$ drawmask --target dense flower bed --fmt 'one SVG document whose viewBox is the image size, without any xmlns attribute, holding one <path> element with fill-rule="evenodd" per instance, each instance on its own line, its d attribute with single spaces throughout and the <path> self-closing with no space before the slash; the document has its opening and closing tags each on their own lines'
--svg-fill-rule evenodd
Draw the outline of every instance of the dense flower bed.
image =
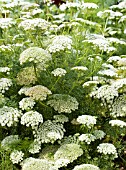
<svg viewBox="0 0 126 170">
<path fill-rule="evenodd" d="M 20 170 L 18 169 L 27 170 L 107 170 L 124 170 L 126 165 L 125 157 L 126 159 L 125 140 L 126 124 L 125 120 L 126 116 L 126 21 L 126 0 L 121 1 L 117 4 L 102 7 L 100 3 L 92 1 L 68 1 L 57 6 L 50 1 L 44 1 L 40 4 L 23 1 L 0 1 L 0 10 L 0 139 L 1 143 L 0 148 L 0 170 Z"/>
</svg>

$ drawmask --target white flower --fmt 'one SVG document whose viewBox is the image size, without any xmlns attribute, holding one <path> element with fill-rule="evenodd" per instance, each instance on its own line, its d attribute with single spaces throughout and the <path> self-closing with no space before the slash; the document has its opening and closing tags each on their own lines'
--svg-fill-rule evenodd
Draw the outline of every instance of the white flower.
<svg viewBox="0 0 126 170">
<path fill-rule="evenodd" d="M 126 66 L 126 58 L 119 58 L 121 59 L 117 62 L 119 66 Z"/>
<path fill-rule="evenodd" d="M 99 144 L 99 146 L 97 148 L 97 152 L 102 153 L 106 155 L 109 154 L 110 155 L 111 153 L 114 157 L 112 158 L 117 158 L 118 156 L 117 157 L 117 152 L 115 146 L 113 144 L 107 143 L 101 143 L 103 144 Z"/>
<path fill-rule="evenodd" d="M 89 69 L 87 67 L 81 66 L 74 66 L 76 67 L 72 67 L 71 70 L 86 71 Z"/>
<path fill-rule="evenodd" d="M 33 154 L 38 153 L 39 153 L 39 152 L 41 148 L 41 144 L 37 142 L 34 141 L 34 142 L 30 144 L 29 148 L 29 152 Z"/>
<path fill-rule="evenodd" d="M 97 138 L 95 139 L 101 139 L 105 137 L 103 136 L 107 135 L 101 130 L 97 130 L 93 131 L 93 135 Z"/>
<path fill-rule="evenodd" d="M 12 86 L 12 80 L 7 78 L 1 78 L 0 81 L 0 93 L 5 93 L 6 90 L 9 90 L 9 87 Z"/>
<path fill-rule="evenodd" d="M 25 94 L 27 96 L 32 97 L 32 99 L 36 100 L 40 100 L 41 101 L 46 100 L 48 94 L 49 95 L 53 93 L 48 89 L 48 88 L 41 85 L 37 85 L 32 87 L 27 88 L 26 86 L 26 88 L 24 87 L 20 89 L 19 94 Z"/>
<path fill-rule="evenodd" d="M 120 17 L 124 15 L 120 12 L 115 12 L 111 10 L 104 10 L 103 12 L 101 11 L 100 10 L 97 14 L 98 17 L 102 18 L 109 17 L 111 19 L 115 18 L 116 17 Z"/>
<path fill-rule="evenodd" d="M 43 67 L 45 67 L 47 62 L 50 62 L 48 61 L 52 60 L 52 58 L 50 54 L 48 53 L 49 52 L 41 48 L 37 47 L 31 47 L 23 51 L 20 55 L 20 56 L 19 60 L 21 65 L 27 62 L 32 62 L 38 64 L 36 63 L 41 63 Z"/>
<path fill-rule="evenodd" d="M 91 142 L 96 140 L 96 137 L 94 135 L 90 134 L 83 134 L 79 136 L 79 140 L 83 142 L 84 141 L 88 144 L 92 143 Z"/>
<path fill-rule="evenodd" d="M 126 127 L 126 122 L 119 120 L 111 120 L 110 119 L 109 124 L 111 124 L 111 126 L 117 126 L 122 127 L 120 128 Z"/>
<path fill-rule="evenodd" d="M 51 161 L 49 161 L 45 159 L 39 159 L 30 157 L 28 158 L 27 159 L 23 161 L 22 166 L 22 170 L 49 170 L 52 166 L 53 168 L 53 162 Z"/>
<path fill-rule="evenodd" d="M 21 111 L 20 111 L 16 108 L 4 106 L 3 108 L 0 108 L 0 122 L 1 126 L 6 126 L 11 127 L 12 125 L 16 125 L 17 122 L 19 122 L 19 118 L 20 118 L 22 114 Z"/>
<path fill-rule="evenodd" d="M 85 125 L 89 128 L 93 127 L 96 123 L 96 117 L 95 116 L 87 115 L 82 115 L 77 118 L 77 122 L 79 122 L 81 124 Z"/>
<path fill-rule="evenodd" d="M 46 103 L 55 109 L 59 113 L 65 112 L 66 113 L 72 113 L 70 112 L 77 110 L 75 109 L 79 109 L 78 108 L 79 103 L 77 101 L 75 97 L 71 97 L 70 95 L 62 94 L 53 94 L 51 97 L 53 98 L 51 99 Z"/>
<path fill-rule="evenodd" d="M 43 19 L 39 18 L 35 18 L 33 19 L 26 19 L 20 23 L 18 27 L 21 28 L 22 28 L 26 31 L 33 31 L 37 29 L 39 29 L 43 32 L 44 32 L 49 28 L 50 24 L 50 23 Z"/>
<path fill-rule="evenodd" d="M 84 87 L 87 87 L 91 85 L 95 85 L 99 84 L 99 81 L 88 81 L 86 82 L 82 85 L 84 89 Z"/>
<path fill-rule="evenodd" d="M 69 121 L 68 117 L 62 114 L 58 115 L 55 115 L 53 116 L 54 120 L 54 122 L 64 123 Z"/>
<path fill-rule="evenodd" d="M 97 4 L 93 3 L 85 3 L 83 2 L 81 6 L 82 9 L 87 9 L 85 8 L 92 9 L 92 8 L 95 9 L 99 8 Z"/>
<path fill-rule="evenodd" d="M 12 18 L 0 18 L 0 28 L 4 29 L 8 28 L 9 30 L 9 27 L 13 27 L 11 26 L 15 23 Z"/>
<path fill-rule="evenodd" d="M 70 161 L 69 159 L 59 159 L 55 161 L 55 166 L 59 168 L 66 166 L 67 166 L 68 163 L 69 165 Z"/>
<path fill-rule="evenodd" d="M 28 97 L 27 98 L 23 98 L 19 103 L 19 108 L 21 108 L 23 110 L 28 110 L 33 108 L 35 104 L 35 102 L 32 98 Z"/>
<path fill-rule="evenodd" d="M 63 35 L 58 35 L 56 36 L 52 39 L 52 43 L 48 46 L 47 50 L 51 53 L 55 53 L 61 51 L 63 51 L 67 49 L 71 49 L 72 47 L 72 41 L 71 37 L 70 37 Z"/>
<path fill-rule="evenodd" d="M 58 139 L 62 140 L 61 139 L 63 138 L 65 130 L 63 127 L 63 125 L 55 122 L 50 122 L 52 121 L 48 120 L 46 121 L 42 124 L 40 125 L 38 129 L 37 129 L 32 133 L 34 133 L 35 141 L 37 141 L 39 143 L 49 143 L 49 142 L 53 143 Z"/>
<path fill-rule="evenodd" d="M 11 136 L 6 136 L 1 142 L 1 147 L 5 149 L 5 150 L 9 150 L 12 146 L 13 148 L 13 145 L 19 143 L 20 141 L 19 136 L 17 135 L 9 135 Z"/>
<path fill-rule="evenodd" d="M 108 69 L 106 70 L 102 70 L 98 72 L 98 74 L 106 76 L 114 77 L 118 77 L 118 75 L 114 70 Z"/>
<path fill-rule="evenodd" d="M 66 163 L 72 162 L 77 159 L 77 158 L 83 154 L 83 151 L 80 147 L 80 145 L 72 143 L 71 144 L 67 144 L 61 145 L 61 147 L 55 152 L 54 156 L 54 160 L 56 161 L 60 159 L 65 159 L 69 160 L 69 162 L 67 161 Z"/>
<path fill-rule="evenodd" d="M 8 67 L 0 67 L 0 72 L 4 72 L 8 74 L 9 74 L 9 73 L 11 69 Z"/>
<path fill-rule="evenodd" d="M 120 60 L 122 58 L 118 56 L 112 56 L 106 61 L 110 63 L 111 63 L 115 61 L 115 62 Z"/>
<path fill-rule="evenodd" d="M 59 68 L 57 68 L 51 72 L 55 77 L 58 76 L 60 77 L 65 76 L 66 72 L 67 73 L 65 69 Z"/>
<path fill-rule="evenodd" d="M 43 116 L 39 113 L 36 111 L 29 111 L 25 113 L 21 118 L 21 124 L 28 126 L 27 127 L 31 126 L 33 129 L 34 127 L 39 125 L 39 123 L 43 123 Z"/>
<path fill-rule="evenodd" d="M 75 166 L 73 170 L 100 170 L 100 168 L 94 165 L 90 164 L 83 164 Z"/>
<path fill-rule="evenodd" d="M 10 160 L 11 160 L 13 164 L 17 164 L 23 160 L 24 153 L 22 151 L 14 150 L 10 155 Z"/>
</svg>

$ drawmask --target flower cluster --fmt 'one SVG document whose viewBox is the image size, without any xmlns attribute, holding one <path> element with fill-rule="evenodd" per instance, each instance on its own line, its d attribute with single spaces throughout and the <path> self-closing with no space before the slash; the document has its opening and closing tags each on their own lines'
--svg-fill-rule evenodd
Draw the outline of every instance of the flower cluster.
<svg viewBox="0 0 126 170">
<path fill-rule="evenodd" d="M 0 45 L 0 52 L 11 52 L 13 50 L 11 45 L 9 44 L 5 45 Z"/>
<path fill-rule="evenodd" d="M 12 146 L 16 143 L 20 142 L 19 136 L 17 135 L 9 135 L 11 136 L 6 136 L 1 142 L 1 147 L 5 149 L 5 150 L 9 150 L 11 147 Z"/>
<path fill-rule="evenodd" d="M 49 169 L 53 166 L 53 162 L 49 161 L 45 159 L 38 159 L 30 157 L 28 158 L 27 159 L 23 161 L 22 166 L 22 170 L 51 170 Z"/>
<path fill-rule="evenodd" d="M 111 124 L 111 126 L 117 126 L 122 127 L 120 128 L 126 127 L 126 122 L 125 122 L 121 120 L 111 120 L 110 119 L 109 124 Z"/>
<path fill-rule="evenodd" d="M 90 164 L 83 164 L 75 166 L 73 170 L 100 170 L 100 168 L 94 165 Z"/>
<path fill-rule="evenodd" d="M 106 134 L 101 130 L 95 130 L 94 129 L 93 134 L 96 138 L 96 139 L 100 139 L 100 140 L 105 137 Z"/>
<path fill-rule="evenodd" d="M 74 66 L 76 67 L 72 67 L 71 70 L 83 71 L 87 71 L 89 69 L 87 67 L 81 66 Z"/>
<path fill-rule="evenodd" d="M 17 75 L 17 79 L 16 79 L 18 84 L 21 85 L 26 85 L 26 86 L 31 84 L 35 84 L 35 83 L 37 80 L 34 70 L 34 68 L 32 67 L 24 67 L 26 68 L 22 68 L 24 69 L 20 71 Z"/>
<path fill-rule="evenodd" d="M 12 18 L 0 18 L 0 28 L 5 29 L 9 28 L 10 26 L 11 28 L 14 23 L 14 22 Z"/>
<path fill-rule="evenodd" d="M 19 28 L 22 28 L 26 31 L 32 31 L 38 29 L 39 29 L 43 32 L 44 32 L 49 28 L 50 24 L 49 22 L 43 19 L 39 18 L 36 18 L 32 19 L 26 19 L 19 24 Z"/>
<path fill-rule="evenodd" d="M 47 50 L 51 53 L 54 53 L 65 50 L 66 49 L 71 49 L 72 47 L 72 41 L 71 37 L 70 37 L 63 35 L 57 35 L 59 36 L 55 36 L 52 40 L 52 43 L 48 46 Z"/>
<path fill-rule="evenodd" d="M 32 62 L 36 64 L 39 63 L 41 63 L 42 66 L 45 67 L 48 61 L 49 62 L 51 59 L 52 61 L 52 58 L 50 54 L 45 50 L 41 48 L 37 47 L 31 47 L 25 50 L 20 54 L 20 59 L 19 57 L 20 64 L 22 64 L 28 62 Z"/>
<path fill-rule="evenodd" d="M 97 146 L 97 151 L 100 153 L 102 153 L 106 155 L 109 154 L 110 155 L 111 153 L 114 157 L 112 158 L 117 158 L 118 156 L 117 157 L 117 152 L 115 146 L 113 144 L 107 143 L 101 143 L 103 144 L 99 144 L 98 148 Z"/>
<path fill-rule="evenodd" d="M 17 164 L 23 160 L 24 153 L 22 151 L 14 150 L 10 155 L 10 160 L 11 160 L 13 164 Z"/>
<path fill-rule="evenodd" d="M 0 81 L 0 93 L 5 93 L 5 91 L 9 89 L 10 86 L 12 86 L 12 80 L 7 78 L 1 78 Z"/>
<path fill-rule="evenodd" d="M 19 108 L 21 108 L 23 110 L 29 110 L 33 108 L 35 104 L 35 102 L 32 98 L 28 97 L 24 98 L 19 102 Z"/>
<path fill-rule="evenodd" d="M 59 68 L 57 68 L 51 72 L 55 77 L 57 76 L 61 77 L 65 75 L 67 73 L 65 69 Z"/>
<path fill-rule="evenodd" d="M 79 103 L 77 101 L 75 97 L 71 97 L 70 95 L 60 94 L 53 94 L 52 97 L 52 99 L 51 99 L 46 103 L 55 109 L 59 113 L 65 112 L 66 113 L 72 113 L 70 112 L 77 110 L 75 109 L 79 109 L 78 108 Z"/>
<path fill-rule="evenodd" d="M 64 166 L 68 166 L 66 165 L 70 163 L 70 161 L 71 160 L 62 158 L 55 161 L 55 166 L 58 168 L 60 168 Z"/>
<path fill-rule="evenodd" d="M 68 7 L 68 9 L 71 8 L 80 8 L 81 7 L 81 3 L 74 2 L 70 2 L 66 1 L 68 2 L 62 4 L 61 6 L 60 4 L 60 9 L 61 11 L 65 11 Z"/>
<path fill-rule="evenodd" d="M 114 19 L 116 17 L 120 17 L 124 15 L 120 12 L 115 12 L 111 10 L 104 10 L 103 12 L 101 11 L 100 10 L 97 14 L 97 16 L 101 18 L 105 18 L 109 17 L 109 19 Z"/>
<path fill-rule="evenodd" d="M 79 141 L 83 142 L 84 141 L 88 144 L 92 143 L 91 142 L 96 140 L 96 137 L 94 135 L 90 134 L 83 134 L 79 136 Z"/>
<path fill-rule="evenodd" d="M 62 139 L 64 135 L 65 129 L 64 130 L 63 125 L 55 122 L 53 122 L 49 120 L 46 121 L 42 124 L 40 125 L 38 129 L 37 129 L 33 132 L 35 137 L 35 141 L 37 141 L 39 143 L 49 143 L 49 142 L 53 143 L 58 139 Z"/>
<path fill-rule="evenodd" d="M 61 147 L 55 152 L 54 156 L 54 160 L 56 161 L 60 159 L 66 159 L 70 161 L 68 162 L 67 160 L 66 163 L 67 164 L 74 161 L 75 160 L 84 153 L 83 152 L 83 151 L 80 147 L 80 145 L 73 143 L 69 144 L 67 144 L 61 145 Z"/>
<path fill-rule="evenodd" d="M 99 8 L 97 4 L 93 3 L 85 3 L 83 2 L 81 6 L 82 9 L 95 9 Z"/>
<path fill-rule="evenodd" d="M 6 126 L 11 127 L 11 126 L 16 124 L 19 120 L 18 120 L 21 116 L 22 115 L 21 111 L 20 111 L 16 108 L 4 106 L 3 108 L 0 108 L 0 122 L 1 126 Z"/>
<path fill-rule="evenodd" d="M 69 121 L 68 117 L 62 114 L 58 115 L 55 115 L 53 116 L 54 120 L 53 122 L 58 122 L 56 123 L 60 122 L 58 123 L 64 123 Z"/>
<path fill-rule="evenodd" d="M 82 115 L 77 118 L 77 122 L 79 122 L 79 123 L 84 125 L 88 127 L 89 128 L 93 127 L 96 123 L 96 117 L 95 116 L 87 115 Z"/>
<path fill-rule="evenodd" d="M 125 0 L 121 2 L 117 5 L 113 5 L 109 8 L 114 9 L 121 9 L 121 10 L 126 8 L 126 1 Z"/>
<path fill-rule="evenodd" d="M 9 74 L 9 73 L 11 69 L 8 67 L 0 67 L 0 72 L 1 72 Z"/>
<path fill-rule="evenodd" d="M 25 113 L 21 118 L 21 124 L 28 126 L 27 127 L 31 126 L 33 129 L 34 127 L 39 125 L 39 123 L 43 123 L 43 116 L 39 113 L 36 111 L 29 111 Z"/>
<path fill-rule="evenodd" d="M 84 87 L 92 86 L 95 86 L 100 83 L 98 82 L 100 81 L 88 81 L 86 82 L 82 85 L 84 89 Z"/>
<path fill-rule="evenodd" d="M 126 115 L 126 95 L 124 95 L 126 94 L 122 95 L 115 99 L 112 105 L 111 106 L 110 111 L 111 111 L 110 115 L 111 113 L 111 116 L 116 117 L 125 117 Z"/>
<path fill-rule="evenodd" d="M 41 148 L 41 144 L 37 142 L 34 141 L 34 142 L 30 144 L 29 148 L 29 152 L 33 154 L 38 153 L 39 153 L 39 152 Z"/>
<path fill-rule="evenodd" d="M 21 88 L 19 92 L 19 94 L 25 93 L 24 94 L 27 96 L 33 97 L 31 98 L 35 100 L 40 100 L 41 101 L 46 100 L 47 96 L 47 95 L 52 94 L 50 90 L 48 88 L 41 85 L 37 85 L 32 87 L 26 88 L 28 87 L 24 88 Z"/>
<path fill-rule="evenodd" d="M 107 101 L 108 105 L 110 103 L 111 104 L 112 103 L 114 98 L 117 97 L 118 97 L 118 93 L 117 89 L 112 86 L 108 85 L 104 85 L 100 87 L 96 90 L 91 92 L 90 95 L 92 97 L 94 97 L 102 100 L 102 101 L 105 106 Z"/>
</svg>

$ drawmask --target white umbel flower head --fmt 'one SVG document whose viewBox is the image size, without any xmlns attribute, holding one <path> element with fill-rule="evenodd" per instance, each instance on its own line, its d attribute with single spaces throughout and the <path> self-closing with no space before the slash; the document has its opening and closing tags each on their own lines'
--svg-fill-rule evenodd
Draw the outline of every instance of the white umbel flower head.
<svg viewBox="0 0 126 170">
<path fill-rule="evenodd" d="M 84 142 L 86 142 L 88 144 L 92 143 L 91 142 L 96 140 L 96 137 L 94 135 L 90 134 L 83 134 L 79 136 L 79 141 Z"/>
<path fill-rule="evenodd" d="M 64 123 L 69 121 L 68 117 L 62 114 L 58 115 L 55 115 L 53 116 L 54 120 L 52 121 L 59 123 L 57 122 L 61 123 Z"/>
<path fill-rule="evenodd" d="M 14 25 L 14 22 L 12 18 L 0 18 L 0 28 L 5 29 L 9 28 L 8 29 L 13 26 L 11 25 Z"/>
<path fill-rule="evenodd" d="M 95 116 L 87 115 L 82 115 L 77 118 L 77 122 L 86 126 L 89 128 L 92 128 L 96 123 L 96 117 Z"/>
<path fill-rule="evenodd" d="M 75 166 L 73 170 L 100 170 L 100 168 L 94 165 L 90 164 L 83 164 Z"/>
<path fill-rule="evenodd" d="M 43 123 L 43 116 L 39 113 L 36 111 L 29 111 L 25 113 L 21 118 L 21 124 L 28 126 L 27 127 L 31 126 L 33 129 L 34 127 L 39 125 L 39 123 Z"/>
<path fill-rule="evenodd" d="M 29 110 L 33 108 L 35 104 L 35 102 L 32 98 L 28 97 L 27 98 L 23 98 L 19 103 L 19 108 L 21 108 L 23 110 Z"/>
<path fill-rule="evenodd" d="M 21 118 L 22 112 L 20 111 L 16 108 L 4 106 L 3 108 L 0 108 L 0 122 L 1 126 L 5 126 L 12 127 L 10 126 L 15 125 L 18 123 L 16 122 L 20 122 L 19 121 L 20 116 Z"/>
<path fill-rule="evenodd" d="M 39 159 L 30 157 L 28 158 L 22 162 L 22 170 L 49 170 L 52 166 L 53 168 L 53 162 L 51 161 L 49 161 L 45 159 Z"/>
<path fill-rule="evenodd" d="M 48 61 L 49 62 L 51 59 L 52 61 L 52 58 L 50 54 L 48 53 L 49 52 L 41 48 L 37 47 L 31 47 L 23 51 L 20 55 L 20 56 L 19 60 L 21 65 L 27 62 L 32 62 L 36 64 L 39 63 L 41 63 L 42 66 L 45 67 Z"/>
<path fill-rule="evenodd" d="M 49 95 L 53 93 L 46 87 L 41 85 L 37 85 L 32 87 L 26 88 L 28 87 L 24 88 L 24 87 L 20 89 L 19 94 L 25 94 L 25 95 L 30 97 L 35 100 L 40 100 L 41 101 L 46 100 L 48 94 Z"/>
<path fill-rule="evenodd" d="M 10 155 L 10 160 L 11 160 L 13 164 L 17 164 L 23 160 L 24 153 L 22 151 L 14 150 Z"/>
<path fill-rule="evenodd" d="M 0 72 L 9 74 L 9 73 L 11 69 L 8 67 L 0 67 Z"/>
<path fill-rule="evenodd" d="M 83 152 L 83 151 L 80 147 L 80 145 L 73 143 L 69 144 L 67 144 L 61 145 L 61 146 L 56 152 L 54 155 L 54 160 L 56 161 L 60 159 L 66 159 L 70 161 L 68 162 L 73 162 L 75 160 L 84 153 Z"/>
<path fill-rule="evenodd" d="M 103 139 L 106 134 L 101 130 L 95 130 L 94 132 L 93 130 L 93 135 L 97 138 L 95 139 L 100 139 L 101 141 L 102 137 Z"/>
<path fill-rule="evenodd" d="M 113 144 L 109 143 L 101 143 L 103 144 L 99 144 L 99 146 L 97 148 L 97 152 L 102 153 L 106 155 L 109 154 L 110 155 L 111 153 L 114 157 L 115 158 L 119 157 L 117 156 L 117 152 L 115 146 Z"/>
<path fill-rule="evenodd" d="M 9 87 L 12 86 L 12 80 L 7 78 L 1 78 L 0 81 L 0 93 L 5 93 L 6 90 L 9 90 Z"/>
<path fill-rule="evenodd" d="M 50 24 L 49 22 L 43 19 L 39 18 L 35 18 L 33 19 L 26 19 L 20 23 L 18 27 L 21 28 L 22 28 L 26 31 L 34 31 L 35 29 L 39 29 L 43 32 L 44 32 L 49 28 Z"/>
<path fill-rule="evenodd" d="M 111 126 L 115 126 L 122 127 L 120 128 L 126 127 L 126 122 L 125 122 L 121 120 L 111 120 L 110 119 L 109 124 L 111 124 Z"/>
<path fill-rule="evenodd" d="M 57 68 L 51 72 L 55 77 L 58 76 L 60 77 L 65 76 L 66 72 L 67 73 L 65 69 L 59 68 Z"/>
<path fill-rule="evenodd" d="M 55 166 L 59 168 L 66 166 L 67 166 L 68 163 L 69 165 L 70 161 L 69 159 L 59 159 L 55 161 Z"/>
<path fill-rule="evenodd" d="M 67 49 L 71 49 L 72 47 L 72 41 L 71 37 L 70 37 L 63 35 L 57 35 L 59 36 L 55 36 L 52 40 L 52 43 L 48 46 L 47 50 L 51 53 L 55 53 L 61 51 L 63 51 Z"/>
<path fill-rule="evenodd" d="M 61 140 L 63 138 L 65 130 L 62 124 L 61 124 L 48 120 L 46 121 L 42 124 L 40 125 L 38 129 L 33 132 L 34 133 L 35 141 L 37 141 L 39 143 L 49 143 L 49 142 L 53 143 L 57 140 L 59 139 Z"/>
<path fill-rule="evenodd" d="M 75 97 L 71 97 L 70 95 L 62 94 L 54 94 L 52 95 L 52 99 L 51 99 L 46 103 L 49 105 L 54 108 L 54 110 L 58 111 L 58 113 L 62 113 L 63 112 L 68 113 L 72 113 L 70 112 L 77 110 L 75 109 L 79 109 L 78 108 L 79 103 L 77 101 Z"/>
<path fill-rule="evenodd" d="M 83 71 L 87 71 L 89 69 L 87 67 L 83 66 L 74 66 L 76 67 L 72 67 L 71 70 Z"/>
<path fill-rule="evenodd" d="M 39 153 L 39 152 L 41 148 L 41 144 L 37 142 L 34 141 L 34 142 L 30 144 L 29 148 L 29 152 L 33 154 L 38 153 Z"/>
</svg>

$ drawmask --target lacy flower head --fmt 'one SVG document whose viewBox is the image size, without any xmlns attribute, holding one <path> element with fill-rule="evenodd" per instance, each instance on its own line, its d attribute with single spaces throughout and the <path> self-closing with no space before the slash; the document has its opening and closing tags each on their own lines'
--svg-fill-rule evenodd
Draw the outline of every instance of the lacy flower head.
<svg viewBox="0 0 126 170">
<path fill-rule="evenodd" d="M 22 151 L 14 150 L 10 155 L 10 160 L 11 160 L 13 164 L 17 164 L 23 160 L 24 153 Z"/>
<path fill-rule="evenodd" d="M 95 116 L 87 115 L 82 115 L 77 118 L 77 122 L 86 126 L 89 128 L 93 127 L 96 123 L 96 117 Z"/>
<path fill-rule="evenodd" d="M 61 51 L 63 51 L 67 49 L 71 49 L 72 47 L 72 41 L 71 37 L 70 37 L 63 35 L 57 35 L 59 36 L 55 36 L 52 40 L 52 43 L 48 46 L 47 50 L 51 53 L 55 53 Z"/>
<path fill-rule="evenodd" d="M 42 124 L 40 125 L 38 129 L 37 129 L 32 133 L 34 133 L 35 141 L 36 141 L 40 143 L 49 143 L 49 142 L 53 143 L 57 140 L 59 139 L 61 140 L 63 138 L 65 130 L 63 127 L 63 125 L 55 122 L 53 122 L 49 120 L 46 121 Z"/>
<path fill-rule="evenodd" d="M 94 129 L 93 134 L 96 138 L 96 139 L 100 139 L 100 140 L 104 138 L 106 134 L 101 130 L 95 130 Z"/>
<path fill-rule="evenodd" d="M 29 148 L 29 152 L 33 154 L 38 153 L 39 153 L 41 148 L 41 144 L 37 142 L 33 141 L 34 142 L 30 144 Z"/>
<path fill-rule="evenodd" d="M 51 72 L 55 77 L 58 76 L 60 77 L 65 76 L 66 72 L 67 73 L 65 69 L 59 68 L 57 68 Z"/>
<path fill-rule="evenodd" d="M 11 69 L 12 68 L 6 67 L 0 67 L 0 72 L 9 74 Z"/>
<path fill-rule="evenodd" d="M 37 80 L 34 69 L 33 67 L 25 67 L 27 68 L 23 68 L 17 75 L 17 78 L 16 79 L 18 84 L 21 85 L 25 85 L 26 86 L 31 84 L 35 84 L 35 83 Z"/>
<path fill-rule="evenodd" d="M 12 147 L 16 144 L 20 142 L 19 136 L 17 135 L 9 135 L 11 136 L 6 136 L 1 142 L 1 147 L 6 150 L 12 149 L 10 148 Z"/>
<path fill-rule="evenodd" d="M 39 159 L 30 157 L 26 159 L 21 163 L 22 165 L 22 170 L 51 170 L 49 169 L 53 166 L 53 162 L 49 161 L 45 159 Z"/>
<path fill-rule="evenodd" d="M 21 28 L 22 28 L 26 31 L 32 31 L 38 29 L 42 31 L 40 32 L 44 32 L 49 28 L 50 24 L 49 22 L 43 19 L 39 18 L 35 18 L 33 19 L 26 19 L 20 23 L 18 27 Z"/>
<path fill-rule="evenodd" d="M 109 154 L 107 155 L 113 155 L 113 158 L 117 158 L 118 156 L 117 157 L 117 152 L 115 146 L 113 144 L 109 143 L 101 143 L 103 144 L 99 144 L 99 146 L 97 148 L 97 152 L 102 153 L 105 155 Z"/>
<path fill-rule="evenodd" d="M 4 106 L 3 108 L 0 108 L 0 122 L 1 126 L 6 126 L 10 127 L 14 125 L 16 125 L 17 122 L 19 122 L 19 118 L 20 118 L 22 114 L 21 111 L 20 111 L 16 108 Z"/>
<path fill-rule="evenodd" d="M 51 92 L 48 88 L 41 85 L 37 85 L 32 87 L 26 88 L 21 88 L 19 92 L 19 94 L 25 94 L 27 96 L 32 97 L 32 99 L 36 100 L 40 100 L 41 101 L 46 100 L 47 96 L 48 95 L 53 94 Z"/>
<path fill-rule="evenodd" d="M 122 95 L 115 99 L 111 106 L 110 111 L 112 112 L 110 114 L 111 116 L 116 118 L 117 117 L 125 117 L 126 115 L 126 95 L 124 95 L 126 94 Z"/>
<path fill-rule="evenodd" d="M 20 56 L 19 60 L 21 65 L 28 62 L 33 62 L 35 64 L 42 63 L 40 64 L 44 67 L 46 67 L 47 61 L 48 63 L 51 59 L 52 61 L 52 58 L 50 54 L 45 50 L 41 48 L 37 47 L 31 47 L 23 51 L 20 55 Z"/>
<path fill-rule="evenodd" d="M 93 141 L 95 141 L 96 137 L 94 135 L 90 134 L 83 134 L 79 136 L 79 141 L 83 142 L 87 142 L 85 143 L 89 144 Z"/>
<path fill-rule="evenodd" d="M 98 17 L 103 18 L 107 18 L 108 17 L 110 19 L 114 19 L 114 18 L 123 16 L 124 15 L 120 12 L 115 12 L 111 10 L 105 10 L 102 12 L 103 11 L 99 11 L 97 14 Z"/>
<path fill-rule="evenodd" d="M 25 113 L 21 118 L 21 124 L 28 126 L 27 127 L 31 126 L 33 129 L 34 127 L 39 125 L 39 123 L 43 123 L 43 116 L 39 113 L 36 111 L 29 111 Z"/>
<path fill-rule="evenodd" d="M 51 99 L 46 103 L 49 105 L 54 108 L 54 110 L 58 111 L 58 113 L 63 113 L 61 112 L 68 113 L 72 113 L 70 112 L 77 110 L 75 109 L 79 109 L 78 108 L 79 103 L 77 101 L 75 97 L 71 97 L 70 95 L 62 94 L 53 94 L 51 97 L 53 98 Z"/>
<path fill-rule="evenodd" d="M 62 114 L 58 115 L 54 115 L 53 118 L 54 118 L 53 122 L 58 122 L 56 123 L 60 122 L 58 123 L 64 123 L 69 121 L 68 117 Z"/>
<path fill-rule="evenodd" d="M 9 87 L 12 86 L 12 80 L 7 78 L 1 78 L 0 81 L 0 93 L 5 93 L 6 90 L 9 90 Z"/>
<path fill-rule="evenodd" d="M 111 126 L 115 126 L 122 127 L 120 128 L 126 127 L 126 122 L 125 122 L 121 120 L 110 120 L 109 123 Z"/>
<path fill-rule="evenodd" d="M 11 27 L 13 27 L 11 26 L 15 23 L 14 22 L 12 18 L 0 18 L 0 28 L 5 29 L 9 28 L 8 29 Z"/>
<path fill-rule="evenodd" d="M 83 164 L 75 166 L 73 170 L 100 170 L 100 168 L 94 165 L 90 164 Z"/>
<path fill-rule="evenodd" d="M 72 67 L 71 70 L 83 71 L 87 71 L 89 69 L 87 67 L 81 66 L 74 66 L 76 67 Z"/>
<path fill-rule="evenodd" d="M 80 145 L 73 143 L 69 144 L 60 145 L 62 146 L 55 152 L 54 157 L 55 162 L 56 161 L 60 159 L 66 159 L 70 161 L 68 162 L 67 160 L 66 164 L 67 164 L 74 161 L 75 160 L 84 153 L 83 152 L 83 151 L 80 147 Z"/>
<path fill-rule="evenodd" d="M 30 110 L 34 107 L 35 103 L 35 102 L 32 98 L 28 97 L 24 98 L 19 102 L 19 108 L 21 108 L 23 110 Z"/>
</svg>

